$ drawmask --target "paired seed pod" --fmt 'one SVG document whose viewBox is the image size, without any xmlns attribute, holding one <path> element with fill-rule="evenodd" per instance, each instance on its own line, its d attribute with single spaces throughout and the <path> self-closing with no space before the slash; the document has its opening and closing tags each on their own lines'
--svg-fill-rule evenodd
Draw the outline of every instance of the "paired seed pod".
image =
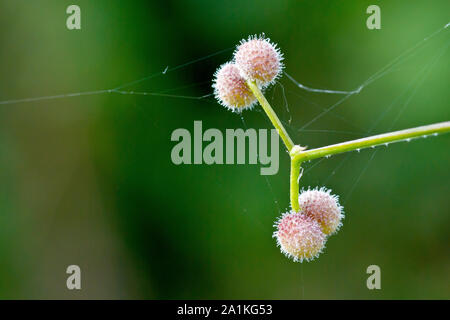
<svg viewBox="0 0 450 320">
<path fill-rule="evenodd" d="M 224 64 L 218 69 L 214 75 L 213 85 L 215 96 L 220 103 L 227 108 L 233 111 L 240 111 L 253 106 L 256 102 L 256 98 L 248 87 L 246 81 L 255 81 L 260 88 L 265 88 L 276 80 L 281 73 L 283 67 L 282 62 L 282 56 L 275 44 L 272 44 L 269 39 L 262 36 L 253 36 L 241 42 L 234 53 L 233 61 Z"/>
<path fill-rule="evenodd" d="M 248 108 L 252 107 L 256 102 L 256 98 L 247 85 L 244 79 L 241 77 L 239 68 L 235 64 L 228 62 L 223 65 L 216 71 L 214 83 L 215 95 L 222 105 L 231 110 L 237 109 Z"/>
<path fill-rule="evenodd" d="M 283 253 L 288 257 L 296 261 L 302 262 L 303 260 L 310 261 L 319 255 L 325 246 L 326 238 L 320 227 L 319 223 L 315 220 L 303 214 L 294 212 L 285 213 L 276 224 L 277 231 L 274 234 L 278 245 Z"/>
<path fill-rule="evenodd" d="M 331 194 L 331 190 L 321 187 L 323 188 L 303 191 L 299 196 L 299 204 L 302 210 L 302 213 L 316 220 L 321 226 L 323 232 L 327 235 L 331 235 L 336 233 L 342 225 L 341 221 L 344 217 L 342 210 L 343 210 L 338 201 L 338 196 Z"/>
<path fill-rule="evenodd" d="M 270 40 L 263 37 L 252 36 L 247 40 L 241 41 L 234 54 L 235 63 L 237 64 L 246 78 L 251 80 L 255 80 L 260 86 L 265 87 L 275 82 L 281 73 L 283 66 L 282 62 L 283 58 L 282 55 L 276 45 L 270 42 Z"/>
<path fill-rule="evenodd" d="M 341 220 L 344 218 L 341 207 L 338 201 L 338 197 L 331 194 L 331 191 L 324 188 L 303 191 L 299 196 L 300 212 L 292 212 L 283 214 L 275 225 L 277 229 L 274 233 L 277 243 L 284 254 L 295 261 L 303 262 L 303 260 L 310 261 L 319 255 L 325 246 L 326 241 L 328 236 L 336 233 L 342 224 Z"/>
</svg>

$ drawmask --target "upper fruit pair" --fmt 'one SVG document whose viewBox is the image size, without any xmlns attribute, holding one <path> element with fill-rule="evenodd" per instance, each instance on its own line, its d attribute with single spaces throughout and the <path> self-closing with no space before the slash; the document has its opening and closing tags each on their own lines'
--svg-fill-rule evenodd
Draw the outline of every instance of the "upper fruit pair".
<svg viewBox="0 0 450 320">
<path fill-rule="evenodd" d="M 246 108 L 252 107 L 256 102 L 256 98 L 250 89 L 247 85 L 246 81 L 255 81 L 260 88 L 265 88 L 272 83 L 279 77 L 283 67 L 282 61 L 283 57 L 276 45 L 270 42 L 270 40 L 262 35 L 260 36 L 251 36 L 246 40 L 242 40 L 236 49 L 233 60 L 220 66 L 214 75 L 213 85 L 215 96 L 222 105 L 233 111 L 240 111 Z"/>
</svg>

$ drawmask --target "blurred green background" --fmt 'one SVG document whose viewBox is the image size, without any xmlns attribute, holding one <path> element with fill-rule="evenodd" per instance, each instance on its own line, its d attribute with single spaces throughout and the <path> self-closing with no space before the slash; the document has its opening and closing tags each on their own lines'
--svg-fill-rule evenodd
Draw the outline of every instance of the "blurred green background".
<svg viewBox="0 0 450 320">
<path fill-rule="evenodd" d="M 289 160 L 280 143 L 280 169 L 278 175 L 261 177 L 258 165 L 174 165 L 171 161 L 171 133 L 177 128 L 193 129 L 193 120 L 203 120 L 203 128 L 244 128 L 241 117 L 226 110 L 210 98 L 199 100 L 109 93 L 12 104 L 0 104 L 0 298 L 41 299 L 55 298 L 236 299 L 365 299 L 450 298 L 449 135 L 392 145 L 386 148 L 342 155 L 306 165 L 301 186 L 327 186 L 340 196 L 347 214 L 341 232 L 329 239 L 325 252 L 314 262 L 298 264 L 283 257 L 272 238 L 274 219 L 289 208 Z M 211 78 L 216 68 L 231 58 L 233 46 L 248 35 L 263 32 L 282 48 L 287 72 L 300 82 L 313 87 L 347 90 L 354 89 L 382 67 L 449 22 L 449 1 L 260 1 L 124 1 L 0 0 L 0 101 L 113 88 L 164 70 L 166 66 L 179 68 L 127 88 L 129 90 L 199 96 L 211 93 Z M 401 60 L 390 72 L 301 131 L 303 126 L 342 97 L 301 91 L 285 77 L 266 94 L 296 142 L 314 147 L 364 136 L 371 129 L 375 133 L 449 120 L 449 33 L 448 28 Z M 82 291 L 71 291 L 66 289 L 66 268 L 73 263 L 82 269 Z M 82 29 L 70 31 L 66 28 L 66 8 L 72 3 L 81 7 Z M 366 9 L 371 4 L 381 5 L 381 30 L 366 29 Z M 366 268 L 373 264 L 380 265 L 382 290 L 368 290 Z M 246 126 L 256 128 L 271 128 L 261 111 L 243 112 Z M 224 52 L 187 66 L 183 64 L 229 48 Z"/>
</svg>

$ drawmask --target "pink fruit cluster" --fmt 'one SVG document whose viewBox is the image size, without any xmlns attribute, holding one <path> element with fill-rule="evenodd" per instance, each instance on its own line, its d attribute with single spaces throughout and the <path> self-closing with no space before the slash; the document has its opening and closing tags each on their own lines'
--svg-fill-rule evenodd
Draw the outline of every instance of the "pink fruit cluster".
<svg viewBox="0 0 450 320">
<path fill-rule="evenodd" d="M 331 190 L 321 187 L 323 188 L 309 190 L 302 192 L 299 197 L 299 204 L 302 210 L 302 213 L 316 220 L 320 225 L 323 232 L 327 235 L 331 235 L 336 233 L 342 225 L 341 221 L 344 216 L 342 213 L 343 208 L 339 205 L 338 198 L 336 195 L 331 194 Z"/>
<path fill-rule="evenodd" d="M 256 98 L 247 85 L 244 79 L 241 77 L 239 68 L 235 64 L 228 62 L 221 66 L 217 71 L 215 75 L 214 88 L 216 97 L 221 103 L 221 104 L 230 109 L 239 108 L 252 107 L 256 102 Z"/>
<path fill-rule="evenodd" d="M 319 255 L 325 247 L 327 237 L 337 232 L 342 224 L 341 220 L 344 218 L 342 208 L 339 204 L 337 196 L 331 194 L 330 190 L 323 188 L 303 191 L 299 196 L 300 212 L 289 212 L 282 215 L 275 225 L 277 229 L 274 233 L 278 245 L 284 254 L 295 261 L 310 261 Z"/>
<path fill-rule="evenodd" d="M 326 241 L 326 237 L 319 225 L 315 220 L 301 213 L 292 212 L 290 213 L 285 213 L 276 224 L 277 230 L 274 235 L 277 240 L 277 244 L 285 255 L 295 261 L 311 260 L 320 253 L 324 247 Z"/>
<path fill-rule="evenodd" d="M 237 47 L 232 61 L 224 64 L 215 72 L 214 77 L 213 85 L 215 96 L 220 103 L 227 108 L 233 111 L 240 111 L 247 108 L 251 108 L 256 102 L 256 98 L 247 85 L 247 81 L 254 81 L 262 90 L 275 81 L 281 73 L 283 66 L 282 62 L 283 57 L 276 45 L 270 42 L 270 40 L 262 35 L 260 36 L 251 36 L 246 40 L 242 40 Z"/>
<path fill-rule="evenodd" d="M 243 73 L 248 79 L 255 80 L 262 86 L 264 87 L 274 82 L 280 74 L 283 67 L 282 61 L 283 59 L 282 55 L 277 47 L 268 40 L 263 37 L 252 36 L 248 40 L 242 41 L 235 51 L 234 56 L 236 64 L 240 67 Z"/>
</svg>

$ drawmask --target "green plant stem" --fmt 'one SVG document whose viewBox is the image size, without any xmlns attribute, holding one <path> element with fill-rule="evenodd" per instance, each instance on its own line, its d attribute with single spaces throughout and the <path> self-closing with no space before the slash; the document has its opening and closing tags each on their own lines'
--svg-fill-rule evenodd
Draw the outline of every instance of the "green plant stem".
<svg viewBox="0 0 450 320">
<path fill-rule="evenodd" d="M 430 135 L 449 132 L 450 130 L 450 121 L 438 123 L 424 126 L 403 130 L 382 134 L 350 141 L 309 150 L 299 151 L 291 155 L 293 161 L 305 161 L 338 154 L 341 153 L 382 145 Z"/>
<path fill-rule="evenodd" d="M 260 89 L 257 85 L 255 81 L 248 80 L 247 83 L 249 87 L 259 102 L 265 112 L 274 126 L 289 152 L 291 151 L 294 146 L 294 144 L 281 122 L 265 97 L 262 93 Z"/>
<path fill-rule="evenodd" d="M 291 207 L 294 212 L 299 212 L 301 208 L 300 207 L 298 199 L 299 195 L 299 184 L 300 174 L 301 162 L 297 162 L 292 159 L 291 158 L 291 163 L 290 184 L 290 197 Z"/>
<path fill-rule="evenodd" d="M 337 154 L 381 145 L 391 143 L 403 141 L 407 141 L 410 139 L 443 133 L 450 132 L 450 121 L 446 122 L 443 122 L 414 128 L 392 132 L 373 136 L 314 149 L 308 150 L 294 148 L 291 153 L 291 166 L 290 189 L 291 208 L 296 212 L 300 212 L 300 208 L 298 200 L 299 192 L 299 178 L 301 162 Z"/>
<path fill-rule="evenodd" d="M 304 147 L 294 144 L 281 122 L 255 82 L 248 80 L 247 84 L 261 105 L 267 115 L 279 134 L 289 152 L 291 159 L 290 188 L 290 199 L 292 210 L 297 213 L 301 210 L 298 199 L 299 195 L 299 184 L 301 164 L 306 161 L 337 154 L 392 143 L 426 136 L 436 134 L 450 132 L 450 121 L 443 122 L 419 127 L 403 130 L 372 136 L 309 150 Z"/>
<path fill-rule="evenodd" d="M 257 85 L 255 81 L 248 80 L 247 83 L 249 87 L 259 102 L 268 117 L 274 126 L 289 152 L 291 156 L 291 164 L 290 185 L 291 205 L 293 210 L 297 212 L 301 210 L 298 203 L 299 183 L 300 165 L 301 161 L 297 162 L 293 161 L 292 155 L 305 149 L 305 148 L 294 144 L 278 117 L 263 94 L 260 89 Z"/>
</svg>

